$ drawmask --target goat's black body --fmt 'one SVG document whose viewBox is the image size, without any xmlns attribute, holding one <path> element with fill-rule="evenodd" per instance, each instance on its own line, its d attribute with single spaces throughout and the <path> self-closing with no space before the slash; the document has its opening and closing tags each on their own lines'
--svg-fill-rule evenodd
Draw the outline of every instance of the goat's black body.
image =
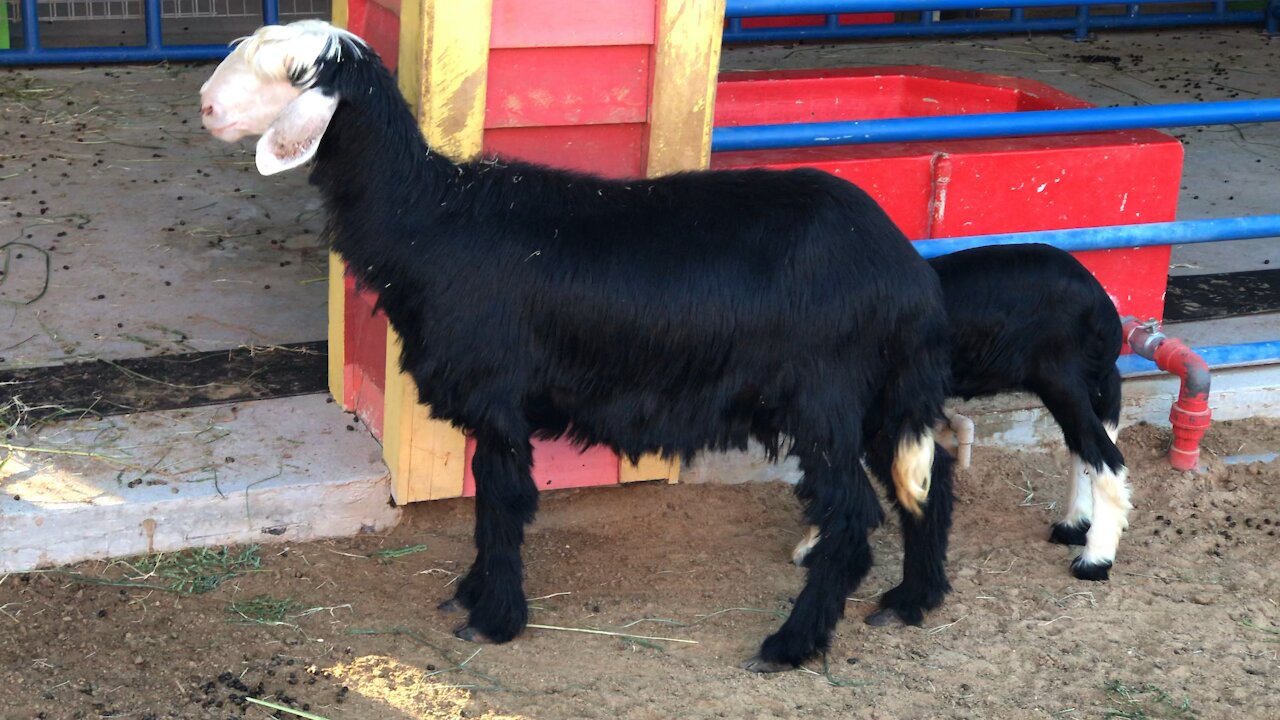
<svg viewBox="0 0 1280 720">
<path fill-rule="evenodd" d="M 317 152 L 312 178 L 327 200 L 333 246 L 364 285 L 379 292 L 379 304 L 403 339 L 402 364 L 435 414 L 476 436 L 477 557 L 456 598 L 471 614 L 463 634 L 504 642 L 519 633 L 526 621 L 519 547 L 538 498 L 530 474 L 532 435 L 567 436 L 583 444 L 605 444 L 630 457 L 654 451 L 687 457 L 705 448 L 742 448 L 754 436 L 776 453 L 783 435 L 809 476 L 806 516 L 824 529 L 806 586 L 785 626 L 765 642 L 761 655 L 767 669 L 799 663 L 824 647 L 850 593 L 871 565 L 866 533 L 880 521 L 881 511 L 859 462 L 868 441 L 890 452 L 904 434 L 923 434 L 941 415 L 947 371 L 945 316 L 937 279 L 889 219 L 865 192 L 820 171 L 688 173 L 655 180 L 613 181 L 518 163 L 456 163 L 430 152 L 382 64 L 348 51 L 343 61 L 321 63 L 316 86 L 342 99 Z M 939 602 L 947 587 L 942 568 L 950 510 L 949 466 L 939 451 L 932 483 L 938 498 L 916 532 L 921 570 L 892 599 L 905 614 L 918 615 Z"/>
<path fill-rule="evenodd" d="M 1122 326 L 1113 302 L 1092 274 L 1068 253 L 1046 245 L 1032 244 L 972 249 L 930 260 L 943 286 L 950 323 L 952 394 L 966 399 L 1007 391 L 1028 391 L 1039 396 L 1062 429 L 1067 447 L 1093 469 L 1121 470 L 1125 458 L 1108 435 L 1103 423 L 1117 427 L 1121 407 L 1120 376 L 1115 364 L 1122 346 Z M 1063 544 L 1084 545 L 1089 524 L 1057 523 L 1050 539 Z M 1105 579 L 1107 569 L 1073 563 L 1073 573 L 1085 579 Z"/>
</svg>

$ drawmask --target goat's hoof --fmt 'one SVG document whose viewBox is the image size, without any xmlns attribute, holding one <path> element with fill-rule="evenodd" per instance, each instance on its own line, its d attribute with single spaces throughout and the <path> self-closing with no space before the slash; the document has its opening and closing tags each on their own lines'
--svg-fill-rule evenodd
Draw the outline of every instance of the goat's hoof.
<svg viewBox="0 0 1280 720">
<path fill-rule="evenodd" d="M 758 655 L 750 660 L 744 665 L 744 669 L 751 672 L 763 674 L 780 672 L 792 670 L 794 666 L 789 663 L 767 660 Z"/>
<path fill-rule="evenodd" d="M 1053 523 L 1049 540 L 1053 543 L 1065 545 L 1082 546 L 1086 544 L 1087 534 L 1091 524 L 1087 521 L 1076 524 L 1070 524 L 1063 522 Z"/>
<path fill-rule="evenodd" d="M 865 623 L 872 626 L 883 627 L 894 625 L 905 624 L 905 622 L 894 608 L 883 608 L 875 612 L 865 618 Z"/>
<path fill-rule="evenodd" d="M 456 613 L 465 609 L 455 596 L 441 603 L 437 606 L 437 610 L 446 613 Z"/>
<path fill-rule="evenodd" d="M 1109 578 L 1109 572 L 1113 564 L 1111 561 L 1094 562 L 1086 561 L 1081 556 L 1074 559 L 1071 566 L 1071 571 L 1073 576 L 1081 580 L 1098 581 L 1107 581 Z"/>
<path fill-rule="evenodd" d="M 475 628 L 469 625 L 462 625 L 453 632 L 454 636 L 462 640 L 478 644 L 491 644 L 494 642 L 481 632 Z"/>
</svg>

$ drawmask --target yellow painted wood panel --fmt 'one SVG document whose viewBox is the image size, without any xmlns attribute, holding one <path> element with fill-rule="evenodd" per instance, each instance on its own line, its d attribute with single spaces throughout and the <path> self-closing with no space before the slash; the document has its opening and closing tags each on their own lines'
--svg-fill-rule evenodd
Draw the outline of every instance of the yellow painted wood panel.
<svg viewBox="0 0 1280 720">
<path fill-rule="evenodd" d="M 329 252 L 327 301 L 328 305 L 327 369 L 329 390 L 336 402 L 345 409 L 349 409 L 345 401 L 344 377 L 345 373 L 345 264 L 337 253 Z"/>
<path fill-rule="evenodd" d="M 348 24 L 348 4 L 347 0 L 332 0 L 331 7 L 331 23 L 337 27 L 346 28 Z"/>
<path fill-rule="evenodd" d="M 492 0 L 407 0 L 405 5 L 421 3 L 418 41 L 419 53 L 414 66 L 420 68 L 418 96 L 422 99 L 419 109 L 419 120 L 428 143 L 436 150 L 456 160 L 478 157 L 482 150 L 492 9 Z M 401 60 L 402 74 L 407 58 L 402 51 Z"/>
<path fill-rule="evenodd" d="M 461 496 L 463 489 L 465 453 L 465 436 L 446 422 L 431 417 L 428 407 L 419 403 L 417 390 L 412 378 L 399 370 L 401 341 L 397 333 L 389 328 L 387 337 L 386 381 L 384 401 L 383 457 L 391 473 L 393 498 L 397 504 Z"/>
<path fill-rule="evenodd" d="M 657 32 L 654 60 L 653 89 L 651 94 L 650 127 L 646 172 L 651 177 L 686 170 L 706 168 L 709 162 L 716 79 L 718 70 L 725 0 L 659 0 Z"/>
<path fill-rule="evenodd" d="M 482 147 L 492 0 L 401 0 L 401 14 L 398 81 L 402 93 L 416 110 L 421 128 L 431 148 L 459 161 L 479 155 Z M 465 457 L 465 436 L 449 424 L 431 417 L 429 408 L 417 402 L 417 391 L 413 379 L 399 370 L 400 339 L 392 329 L 388 331 L 383 441 L 385 459 L 392 473 L 392 496 L 398 504 L 462 495 Z"/>
<path fill-rule="evenodd" d="M 655 480 L 664 480 L 669 483 L 674 483 L 678 482 L 680 470 L 680 463 L 678 459 L 667 460 L 657 455 L 643 455 L 636 464 L 631 463 L 625 458 L 620 458 L 619 465 L 619 483 L 626 483 Z"/>
</svg>

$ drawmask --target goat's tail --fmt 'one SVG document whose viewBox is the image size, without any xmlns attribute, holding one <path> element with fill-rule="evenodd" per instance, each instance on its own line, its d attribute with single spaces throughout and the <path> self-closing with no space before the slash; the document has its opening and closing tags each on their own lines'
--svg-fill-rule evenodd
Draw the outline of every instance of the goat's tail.
<svg viewBox="0 0 1280 720">
<path fill-rule="evenodd" d="M 916 432 L 904 429 L 899 438 L 892 465 L 892 478 L 897 500 L 900 506 L 916 517 L 922 517 L 923 511 L 921 506 L 926 502 L 932 482 L 932 471 L 935 449 L 935 444 L 932 429 L 928 427 Z"/>
</svg>

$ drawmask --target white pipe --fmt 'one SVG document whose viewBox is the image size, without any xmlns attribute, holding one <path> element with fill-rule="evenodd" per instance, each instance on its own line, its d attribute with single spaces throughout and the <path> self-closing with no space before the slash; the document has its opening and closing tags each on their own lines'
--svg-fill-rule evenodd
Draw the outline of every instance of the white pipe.
<svg viewBox="0 0 1280 720">
<path fill-rule="evenodd" d="M 971 463 L 971 450 L 975 436 L 974 424 L 971 419 L 948 408 L 943 410 L 951 430 L 955 433 L 957 441 L 957 461 L 960 468 L 965 469 L 969 468 Z"/>
</svg>

